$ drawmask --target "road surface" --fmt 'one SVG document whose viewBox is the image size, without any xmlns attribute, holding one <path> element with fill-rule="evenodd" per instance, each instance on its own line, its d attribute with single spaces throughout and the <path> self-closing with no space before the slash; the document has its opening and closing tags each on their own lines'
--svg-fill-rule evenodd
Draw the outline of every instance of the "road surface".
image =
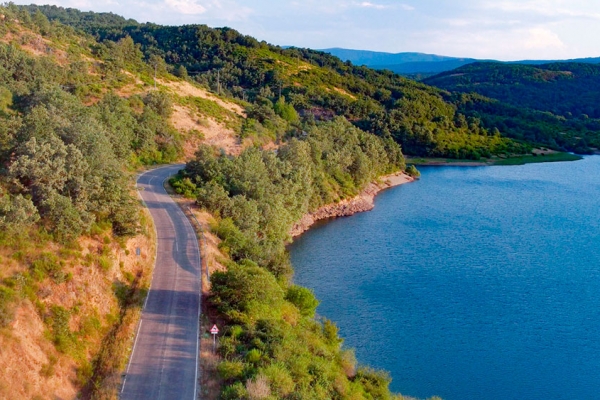
<svg viewBox="0 0 600 400">
<path fill-rule="evenodd" d="M 200 255 L 196 235 L 190 223 L 179 207 L 166 192 L 163 186 L 164 180 L 177 172 L 184 165 L 175 165 L 160 168 L 146 172 L 138 177 L 138 189 L 153 218 L 157 234 L 157 257 L 150 291 L 143 310 L 130 361 L 122 387 L 121 398 L 125 400 L 140 399 L 171 399 L 196 400 L 198 373 L 198 346 L 201 272 L 200 265 Z"/>
</svg>

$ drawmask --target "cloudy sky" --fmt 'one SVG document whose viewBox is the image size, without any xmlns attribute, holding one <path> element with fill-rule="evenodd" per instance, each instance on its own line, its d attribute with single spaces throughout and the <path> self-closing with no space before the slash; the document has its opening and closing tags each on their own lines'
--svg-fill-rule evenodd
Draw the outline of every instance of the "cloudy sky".
<svg viewBox="0 0 600 400">
<path fill-rule="evenodd" d="M 393 52 L 412 51 L 462 57 L 491 58 L 505 60 L 530 59 L 561 59 L 600 56 L 600 0 L 335 0 L 79 0 L 33 0 L 39 4 L 53 4 L 85 10 L 110 11 L 139 21 L 173 25 L 200 23 L 215 27 L 226 26 L 274 44 L 316 48 L 338 47 Z M 32 1 L 15 1 L 19 4 L 28 4 Z"/>
</svg>

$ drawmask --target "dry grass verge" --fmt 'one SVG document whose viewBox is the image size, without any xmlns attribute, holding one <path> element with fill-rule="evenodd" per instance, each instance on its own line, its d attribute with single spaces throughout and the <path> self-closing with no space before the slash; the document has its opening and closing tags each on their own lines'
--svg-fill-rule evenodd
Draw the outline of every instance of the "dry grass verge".
<svg viewBox="0 0 600 400">
<path fill-rule="evenodd" d="M 4 366 L 0 378 L 0 399 L 30 399 L 117 398 L 120 374 L 126 362 L 133 333 L 139 314 L 138 302 L 144 293 L 153 263 L 154 250 L 153 229 L 145 217 L 144 233 L 126 240 L 113 238 L 109 228 L 95 227 L 91 235 L 69 246 L 59 246 L 45 239 L 42 234 L 31 233 L 27 239 L 21 238 L 22 245 L 5 240 L 0 251 L 3 258 L 12 260 L 7 269 L 0 267 L 4 281 L 15 293 L 15 315 L 10 324 L 0 330 L 0 365 Z M 135 255 L 138 247 L 142 255 Z"/>
</svg>

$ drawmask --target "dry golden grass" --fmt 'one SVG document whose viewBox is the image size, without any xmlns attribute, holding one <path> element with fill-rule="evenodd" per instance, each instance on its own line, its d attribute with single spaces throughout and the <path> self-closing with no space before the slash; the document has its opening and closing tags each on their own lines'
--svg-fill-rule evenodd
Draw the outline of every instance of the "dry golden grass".
<svg viewBox="0 0 600 400">
<path fill-rule="evenodd" d="M 170 121 L 173 126 L 184 136 L 185 143 L 183 148 L 184 158 L 186 160 L 193 158 L 194 154 L 201 143 L 208 144 L 222 149 L 228 154 L 238 155 L 242 150 L 242 145 L 236 133 L 231 129 L 209 117 L 200 116 L 188 107 L 179 105 L 175 105 Z"/>
<path fill-rule="evenodd" d="M 222 107 L 242 117 L 245 117 L 244 109 L 238 104 L 224 100 L 210 93 L 206 90 L 190 83 L 186 81 L 166 81 L 158 79 L 158 82 L 163 86 L 169 88 L 172 93 L 179 96 L 190 97 L 199 97 L 213 101 Z"/>
<path fill-rule="evenodd" d="M 264 399 L 270 396 L 271 394 L 270 386 L 267 378 L 263 375 L 259 375 L 254 379 L 246 381 L 246 388 L 248 395 L 251 400 L 257 400 Z"/>
<path fill-rule="evenodd" d="M 18 304 L 13 322 L 0 331 L 0 365 L 4 367 L 0 377 L 0 399 L 72 399 L 77 397 L 83 386 L 86 375 L 81 373 L 90 369 L 91 362 L 111 344 L 108 333 L 119 332 L 115 337 L 120 347 L 109 358 L 117 363 L 113 371 L 113 380 L 107 385 L 114 394 L 120 382 L 120 369 L 124 365 L 138 316 L 132 311 L 121 309 L 114 292 L 115 284 L 147 286 L 154 258 L 154 230 L 145 228 L 151 235 L 139 235 L 128 240 L 122 246 L 107 232 L 80 239 L 77 245 L 70 248 L 53 245 L 36 246 L 33 242 L 17 256 L 21 261 L 10 262 L 8 268 L 0 267 L 3 275 L 23 273 L 29 269 L 30 262 L 45 253 L 55 254 L 63 264 L 62 271 L 69 277 L 59 284 L 48 277 L 40 281 L 35 293 L 36 305 L 26 298 Z M 60 353 L 52 342 L 51 330 L 44 319 L 52 315 L 49 310 L 54 306 L 60 306 L 70 311 L 68 326 L 71 332 L 78 332 L 77 346 Z M 110 261 L 103 269 L 99 262 L 103 257 Z M 135 248 L 141 248 L 141 258 L 135 255 Z M 7 253 L 9 248 L 2 247 L 0 252 Z M 121 312 L 125 318 L 118 318 Z"/>
</svg>

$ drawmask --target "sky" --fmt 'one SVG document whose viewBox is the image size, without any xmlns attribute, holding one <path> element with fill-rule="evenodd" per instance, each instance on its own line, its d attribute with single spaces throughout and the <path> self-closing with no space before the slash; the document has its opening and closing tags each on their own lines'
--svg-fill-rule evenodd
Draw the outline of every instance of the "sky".
<svg viewBox="0 0 600 400">
<path fill-rule="evenodd" d="M 563 59 L 600 56 L 600 0 L 331 0 L 79 0 L 32 0 L 38 4 L 53 4 L 88 11 L 111 12 L 142 22 L 152 22 L 165 25 L 204 24 L 213 27 L 227 26 L 273 44 L 321 49 L 335 47 L 390 52 L 420 52 L 450 56 L 505 60 L 540 59 Z M 16 4 L 29 4 L 32 2 L 16 0 Z"/>
</svg>

